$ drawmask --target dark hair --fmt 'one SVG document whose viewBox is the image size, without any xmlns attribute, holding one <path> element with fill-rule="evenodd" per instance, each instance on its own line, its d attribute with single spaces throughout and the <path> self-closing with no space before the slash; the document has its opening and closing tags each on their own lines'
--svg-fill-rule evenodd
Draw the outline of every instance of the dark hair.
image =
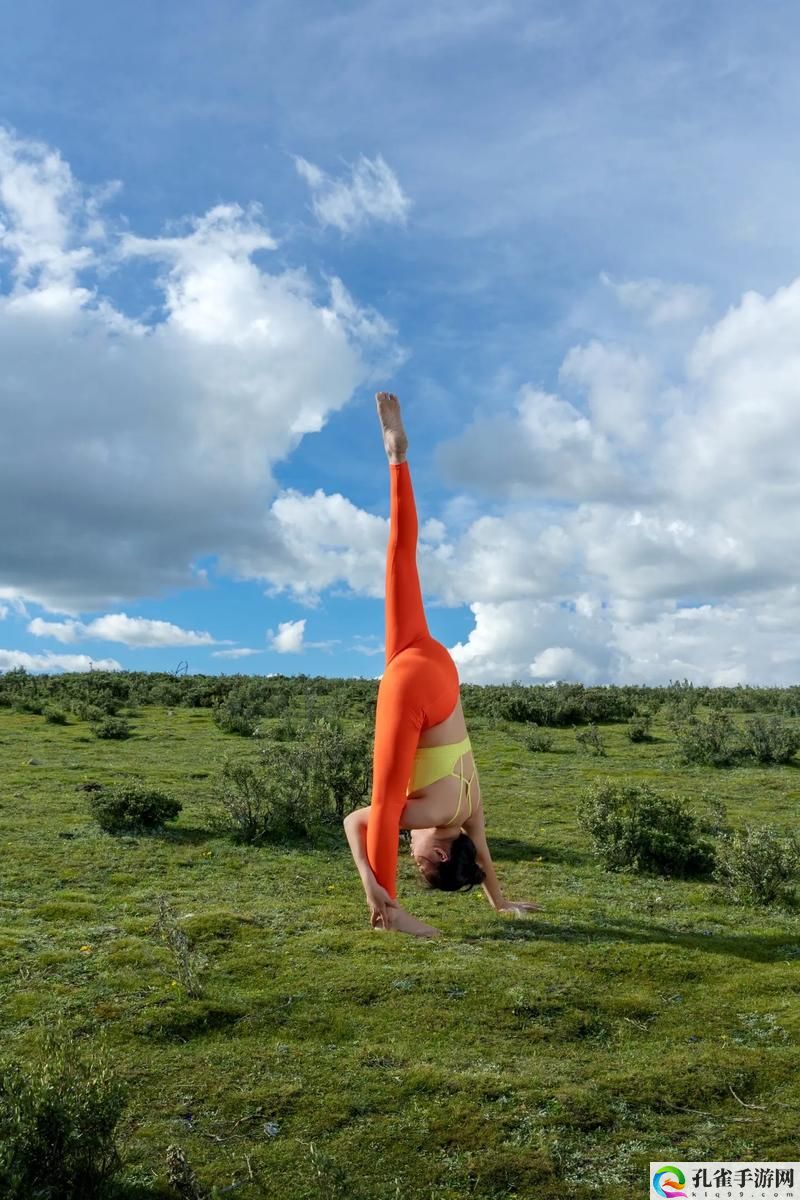
<svg viewBox="0 0 800 1200">
<path fill-rule="evenodd" d="M 477 854 L 475 844 L 469 836 L 462 831 L 451 844 L 450 857 L 446 860 L 433 864 L 427 864 L 423 873 L 429 887 L 445 891 L 470 890 L 485 880 L 485 873 L 476 860 Z"/>
</svg>

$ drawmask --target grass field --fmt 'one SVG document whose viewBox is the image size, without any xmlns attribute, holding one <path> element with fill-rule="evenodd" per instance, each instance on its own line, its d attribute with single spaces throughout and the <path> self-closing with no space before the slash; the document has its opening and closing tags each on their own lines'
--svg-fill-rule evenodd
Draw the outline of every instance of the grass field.
<svg viewBox="0 0 800 1200">
<path fill-rule="evenodd" d="M 169 1143 L 181 1145 L 205 1186 L 243 1182 L 231 1195 L 289 1200 L 453 1200 L 509 1197 L 638 1199 L 646 1194 L 648 1160 L 799 1158 L 800 922 L 792 910 L 747 908 L 727 903 L 715 884 L 604 873 L 575 822 L 581 791 L 594 778 L 625 776 L 682 793 L 700 814 L 710 796 L 724 800 L 732 826 L 754 819 L 796 829 L 800 800 L 800 767 L 715 769 L 679 767 L 669 730 L 656 724 L 652 743 L 632 746 L 621 726 L 602 726 L 607 758 L 576 753 L 574 730 L 555 730 L 553 752 L 533 754 L 522 747 L 511 726 L 470 721 L 493 854 L 507 896 L 540 901 L 545 911 L 513 920 L 494 914 L 480 893 L 452 895 L 421 891 L 404 860 L 399 897 L 415 913 L 444 931 L 431 942 L 371 931 L 363 895 L 341 829 L 312 846 L 244 847 L 208 833 L 202 811 L 225 753 L 253 753 L 253 742 L 220 733 L 206 709 L 147 709 L 134 716 L 135 737 L 120 743 L 97 741 L 82 722 L 50 727 L 41 717 L 0 710 L 0 848 L 0 1017 L 5 1055 L 27 1058 L 39 1028 L 61 1013 L 79 1043 L 104 1036 L 116 1069 L 131 1087 L 120 1130 L 127 1197 L 169 1197 L 163 1160 Z M 184 804 L 180 820 L 161 836 L 111 837 L 93 826 L 80 782 L 140 776 L 173 792 Z M 201 998 L 183 995 L 169 951 L 153 931 L 160 894 L 171 899 L 192 944 L 206 959 Z"/>
</svg>

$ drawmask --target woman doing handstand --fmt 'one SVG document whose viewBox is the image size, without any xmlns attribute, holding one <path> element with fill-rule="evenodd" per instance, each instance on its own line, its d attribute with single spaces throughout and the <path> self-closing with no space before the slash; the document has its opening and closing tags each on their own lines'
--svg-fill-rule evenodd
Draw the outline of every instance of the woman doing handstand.
<svg viewBox="0 0 800 1200">
<path fill-rule="evenodd" d="M 396 396 L 382 391 L 376 398 L 390 470 L 390 531 L 387 549 L 385 608 L 386 633 L 385 664 L 377 699 L 371 804 L 345 817 L 345 832 L 366 892 L 373 926 L 431 937 L 439 932 L 398 906 L 396 892 L 399 829 L 411 829 L 411 854 L 428 886 L 451 892 L 481 884 L 490 903 L 499 911 L 517 913 L 540 908 L 535 903 L 507 901 L 501 893 L 486 840 L 480 788 L 461 703 L 457 669 L 447 649 L 430 635 L 426 622 L 416 562 L 418 522 L 406 453 L 408 444 Z"/>
</svg>

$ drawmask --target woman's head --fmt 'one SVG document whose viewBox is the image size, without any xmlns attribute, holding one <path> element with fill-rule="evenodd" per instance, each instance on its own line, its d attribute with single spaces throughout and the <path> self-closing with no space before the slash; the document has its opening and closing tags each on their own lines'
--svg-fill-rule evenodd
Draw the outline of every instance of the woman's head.
<svg viewBox="0 0 800 1200">
<path fill-rule="evenodd" d="M 420 872 L 429 887 L 447 891 L 468 890 L 484 881 L 485 873 L 476 862 L 476 848 L 471 838 L 461 831 L 455 838 L 450 837 L 446 839 L 436 837 L 436 830 L 417 831 L 416 845 L 412 844 L 412 852 Z"/>
</svg>

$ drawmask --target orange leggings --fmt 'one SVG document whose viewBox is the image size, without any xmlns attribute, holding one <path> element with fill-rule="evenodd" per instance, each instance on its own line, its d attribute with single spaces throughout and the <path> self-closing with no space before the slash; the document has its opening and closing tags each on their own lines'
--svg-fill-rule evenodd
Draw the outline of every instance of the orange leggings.
<svg viewBox="0 0 800 1200">
<path fill-rule="evenodd" d="M 446 648 L 428 633 L 416 563 L 418 523 L 408 462 L 390 466 L 390 530 L 387 551 L 385 599 L 386 665 L 378 690 L 374 744 L 372 796 L 366 843 L 368 861 L 379 883 L 395 898 L 400 821 L 406 802 L 406 792 L 421 731 L 444 721 L 455 709 L 459 696 L 459 680 L 456 666 Z"/>
</svg>

